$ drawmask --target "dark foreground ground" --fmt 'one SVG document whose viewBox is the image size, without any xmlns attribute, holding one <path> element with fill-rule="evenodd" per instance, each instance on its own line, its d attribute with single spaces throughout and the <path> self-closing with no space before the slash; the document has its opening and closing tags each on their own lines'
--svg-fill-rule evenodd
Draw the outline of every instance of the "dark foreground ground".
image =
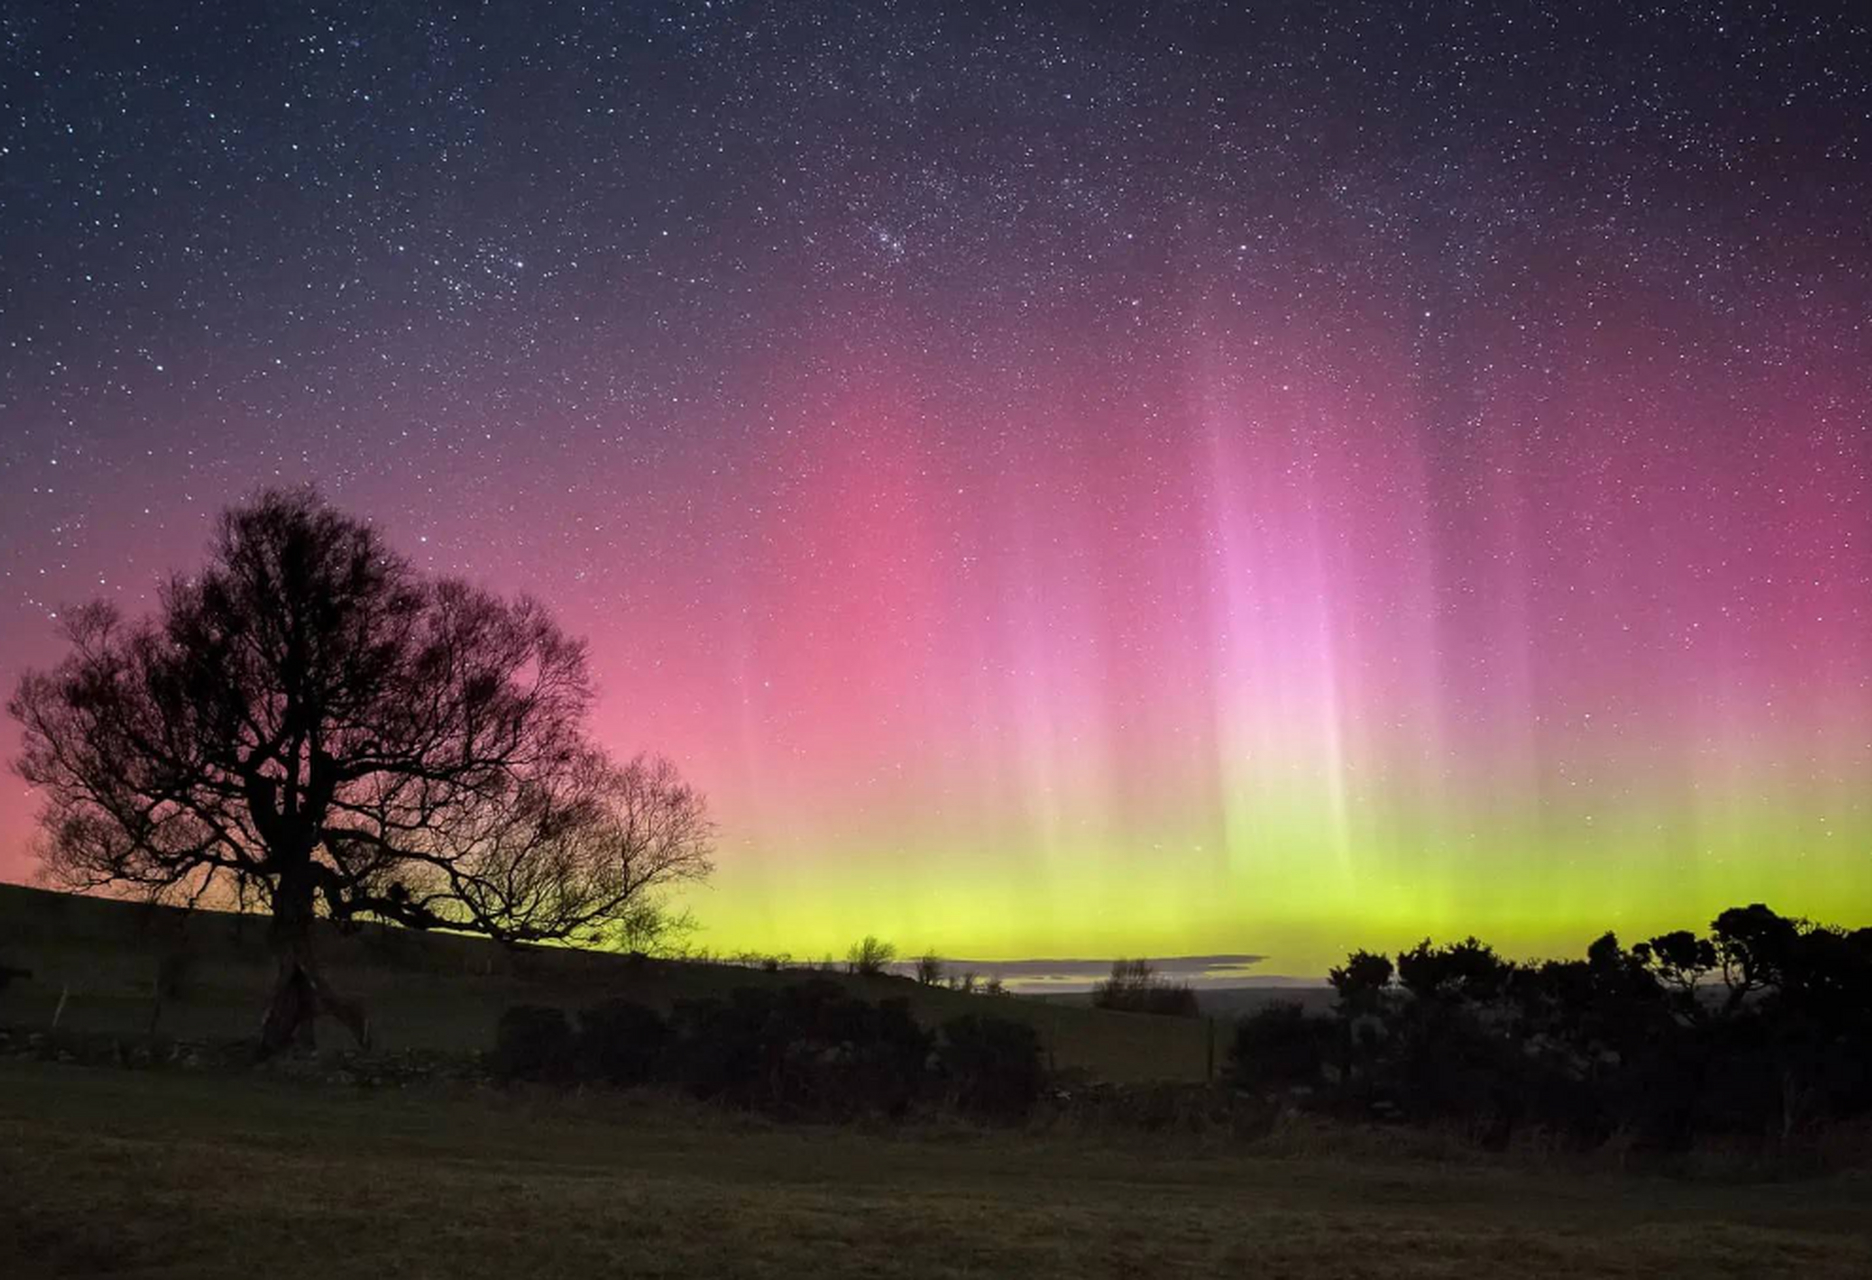
<svg viewBox="0 0 1872 1280">
<path fill-rule="evenodd" d="M 1528 1171 L 1508 1164 L 1310 1151 L 1307 1135 L 1274 1136 L 1248 1151 L 1174 1138 L 776 1127 L 663 1099 L 362 1091 L 259 1078 L 100 1070 L 15 1061 L 0 1063 L 0 1275 L 166 1277 L 521 1277 L 925 1276 L 1586 1277 L 1872 1277 L 1872 1182 L 1862 1177 L 1751 1185 Z"/>
</svg>

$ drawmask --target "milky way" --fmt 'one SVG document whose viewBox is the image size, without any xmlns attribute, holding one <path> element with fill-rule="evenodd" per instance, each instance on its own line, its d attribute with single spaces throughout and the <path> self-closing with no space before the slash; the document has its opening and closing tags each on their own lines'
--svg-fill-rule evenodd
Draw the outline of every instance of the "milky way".
<svg viewBox="0 0 1872 1280">
<path fill-rule="evenodd" d="M 1296 973 L 1347 949 L 1473 929 L 1516 951 L 1577 949 L 1596 932 L 1698 924 L 1731 902 L 1872 923 L 1872 33 L 1843 6 L 1322 4 L 717 3 L 580 6 L 9 6 L 0 30 L 0 683 L 58 656 L 57 610 L 94 595 L 148 608 L 161 575 L 199 557 L 213 510 L 265 483 L 314 481 L 428 567 L 539 595 L 592 644 L 608 745 L 666 750 L 711 794 L 724 842 L 715 884 L 693 898 L 706 946 L 822 953 L 866 932 L 966 956 L 1253 951 Z M 0 795 L 0 875 L 29 876 L 32 798 L 16 779 Z"/>
</svg>

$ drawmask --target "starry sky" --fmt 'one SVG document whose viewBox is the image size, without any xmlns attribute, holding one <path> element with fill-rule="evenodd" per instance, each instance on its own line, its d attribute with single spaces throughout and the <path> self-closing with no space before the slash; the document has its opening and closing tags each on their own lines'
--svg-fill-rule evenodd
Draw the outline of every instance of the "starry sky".
<svg viewBox="0 0 1872 1280">
<path fill-rule="evenodd" d="M 823 954 L 871 931 L 912 950 L 989 957 L 1254 953 L 1271 973 L 1316 972 L 1347 949 L 1475 930 L 1514 952 L 1575 952 L 1595 933 L 1696 925 L 1733 902 L 1872 923 L 1872 33 L 1848 5 L 1126 1 L 76 5 L 17 0 L 0 17 L 0 684 L 58 657 L 57 611 L 92 596 L 146 609 L 163 574 L 200 558 L 214 510 L 266 483 L 314 481 L 427 567 L 538 595 L 591 642 L 605 743 L 664 750 L 709 793 L 723 832 L 716 879 L 692 897 L 706 947 Z M 0 877 L 30 877 L 33 798 L 16 778 L 0 789 Z"/>
</svg>

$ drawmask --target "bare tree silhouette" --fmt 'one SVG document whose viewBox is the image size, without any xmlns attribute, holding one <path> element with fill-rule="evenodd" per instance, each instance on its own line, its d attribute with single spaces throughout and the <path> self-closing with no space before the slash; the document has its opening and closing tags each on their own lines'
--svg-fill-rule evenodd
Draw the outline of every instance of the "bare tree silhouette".
<svg viewBox="0 0 1872 1280">
<path fill-rule="evenodd" d="M 103 603 L 76 610 L 66 623 L 72 651 L 54 671 L 27 673 L 8 707 L 25 728 L 18 772 L 44 792 L 45 859 L 54 876 L 75 889 L 123 886 L 193 903 L 221 884 L 269 906 L 277 979 L 261 1032 L 262 1053 L 276 1052 L 308 1033 L 317 1012 L 332 1013 L 367 1041 L 364 1012 L 327 988 L 313 952 L 313 921 L 321 912 L 341 924 L 369 916 L 413 927 L 468 930 L 506 941 L 590 939 L 616 929 L 655 930 L 661 887 L 708 874 L 713 831 L 702 799 L 660 758 L 614 765 L 583 734 L 590 697 L 586 653 L 532 600 L 505 601 L 459 581 L 421 576 L 373 530 L 306 491 L 270 491 L 223 514 L 204 569 L 168 583 L 155 616 L 131 623 Z"/>
<path fill-rule="evenodd" d="M 884 973 L 896 959 L 897 949 L 893 944 L 868 935 L 847 950 L 847 968 L 850 973 L 865 976 L 876 976 Z"/>
</svg>

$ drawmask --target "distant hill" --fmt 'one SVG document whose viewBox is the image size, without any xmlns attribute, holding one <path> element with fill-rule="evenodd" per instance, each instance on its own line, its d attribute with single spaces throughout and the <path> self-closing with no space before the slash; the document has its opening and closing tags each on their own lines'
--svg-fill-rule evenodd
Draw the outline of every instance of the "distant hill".
<svg viewBox="0 0 1872 1280">
<path fill-rule="evenodd" d="M 240 1037 L 255 1034 L 272 975 L 264 917 L 80 896 L 0 883 L 0 964 L 32 971 L 0 991 L 0 1024 L 48 1026 L 62 1003 L 61 1026 L 132 1034 L 154 1030 L 182 1037 Z M 576 1009 L 616 995 L 666 1009 L 676 1000 L 723 995 L 739 986 L 784 984 L 810 976 L 803 970 L 768 971 L 720 963 L 672 961 L 561 947 L 505 947 L 485 939 L 368 924 L 348 935 L 326 925 L 317 939 L 323 966 L 335 990 L 365 1003 L 382 1047 L 472 1050 L 486 1047 L 501 1009 L 522 1002 Z M 907 997 L 917 1017 L 930 1024 L 969 1011 L 1028 1021 L 1037 1028 L 1055 1065 L 1111 1080 L 1202 1079 L 1207 1066 L 1207 1029 L 1201 1021 L 1112 1012 L 1030 997 L 969 995 L 927 987 L 898 976 L 867 978 L 830 974 L 870 998 Z M 337 1026 L 320 1023 L 321 1044 L 348 1044 Z M 173 994 L 157 1000 L 158 972 L 168 975 Z"/>
</svg>

